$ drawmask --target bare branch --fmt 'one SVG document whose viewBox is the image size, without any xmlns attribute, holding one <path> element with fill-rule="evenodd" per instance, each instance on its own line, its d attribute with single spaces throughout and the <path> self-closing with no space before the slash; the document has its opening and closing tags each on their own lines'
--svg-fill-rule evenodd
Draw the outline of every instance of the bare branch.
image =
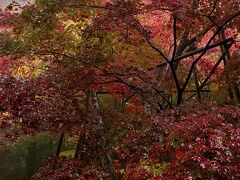
<svg viewBox="0 0 240 180">
<path fill-rule="evenodd" d="M 235 18 L 240 15 L 240 10 L 239 12 L 235 14 L 223 23 L 217 30 L 209 40 L 202 52 L 199 56 L 200 57 L 196 58 L 192 64 L 189 72 L 185 82 L 182 88 L 182 91 L 184 91 L 189 81 L 192 74 L 194 68 L 197 63 L 204 55 L 207 51 L 210 45 L 213 40 L 221 31 L 225 26 Z"/>
<path fill-rule="evenodd" d="M 185 58 L 187 58 L 191 56 L 195 55 L 204 51 L 206 47 L 202 47 L 204 48 L 201 48 L 197 50 L 181 56 L 177 57 L 172 61 L 175 62 L 176 62 L 181 60 Z M 228 39 L 221 41 L 212 45 L 208 46 L 207 50 L 213 49 L 214 48 L 223 44 L 226 44 L 234 40 L 232 39 L 234 38 L 228 38 Z M 156 67 L 161 67 L 167 64 L 166 62 L 165 62 L 161 64 Z M 148 69 L 151 70 L 153 69 Z"/>
</svg>

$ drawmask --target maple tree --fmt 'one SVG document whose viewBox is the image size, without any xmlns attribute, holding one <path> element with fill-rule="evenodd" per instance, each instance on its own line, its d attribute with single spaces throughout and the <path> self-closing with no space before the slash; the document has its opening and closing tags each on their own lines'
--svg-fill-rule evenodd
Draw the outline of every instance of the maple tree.
<svg viewBox="0 0 240 180">
<path fill-rule="evenodd" d="M 1 118 L 1 128 L 5 131 L 8 138 L 14 140 L 22 134 L 34 134 L 47 131 L 53 134 L 61 134 L 56 156 L 60 154 L 62 141 L 65 133 L 75 138 L 77 143 L 75 159 L 56 157 L 48 160 L 34 177 L 34 179 L 63 177 L 89 179 L 102 177 L 138 179 L 155 178 L 173 178 L 177 176 L 184 178 L 238 178 L 239 160 L 239 108 L 236 104 L 240 103 L 239 76 L 239 27 L 240 5 L 238 0 L 193 1 L 187 0 L 180 1 L 162 0 L 113 0 L 109 1 L 93 0 L 91 2 L 83 0 L 72 1 L 62 0 L 38 0 L 33 4 L 29 4 L 23 7 L 13 3 L 0 14 L 0 99 L 1 111 L 6 112 Z M 231 103 L 237 106 L 216 107 L 207 103 L 205 108 L 194 101 L 220 103 L 214 98 L 222 90 L 226 101 L 221 104 Z M 104 99 L 108 94 L 114 103 L 114 112 L 110 111 L 111 107 L 104 108 L 100 105 Z M 14 12 L 14 7 L 20 8 L 20 12 Z"/>
</svg>

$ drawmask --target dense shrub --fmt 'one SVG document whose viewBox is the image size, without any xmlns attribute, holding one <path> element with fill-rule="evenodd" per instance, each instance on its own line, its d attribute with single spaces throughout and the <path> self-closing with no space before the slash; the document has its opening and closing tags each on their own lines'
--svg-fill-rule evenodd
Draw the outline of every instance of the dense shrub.
<svg viewBox="0 0 240 180">
<path fill-rule="evenodd" d="M 206 106 L 194 104 L 185 104 L 174 110 L 169 110 L 158 115 L 152 115 L 144 116 L 134 115 L 130 118 L 124 118 L 120 114 L 115 114 L 115 119 L 111 118 L 112 122 L 111 132 L 116 131 L 115 136 L 111 136 L 115 141 L 108 149 L 107 154 L 111 157 L 112 169 L 111 173 L 116 176 L 128 179 L 146 179 L 150 178 L 163 179 L 174 179 L 177 177 L 181 179 L 193 179 L 197 178 L 206 179 L 236 179 L 240 177 L 239 171 L 240 157 L 239 149 L 240 147 L 240 130 L 239 125 L 240 115 L 240 111 L 239 107 L 230 106 L 218 107 L 207 105 Z M 76 173 L 82 177 L 103 177 L 107 174 L 105 169 L 99 170 L 100 164 L 91 165 L 65 158 L 48 161 L 35 177 L 46 176 L 72 177 Z M 88 172 L 95 172 L 89 174 Z"/>
</svg>

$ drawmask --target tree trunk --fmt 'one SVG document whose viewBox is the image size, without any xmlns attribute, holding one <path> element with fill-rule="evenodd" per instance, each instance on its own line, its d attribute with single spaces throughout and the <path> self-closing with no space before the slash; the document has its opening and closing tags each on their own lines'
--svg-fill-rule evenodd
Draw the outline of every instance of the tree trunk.
<svg viewBox="0 0 240 180">
<path fill-rule="evenodd" d="M 57 149 L 56 154 L 56 156 L 60 156 L 59 155 L 61 151 L 61 147 L 63 142 L 64 136 L 64 132 L 62 132 L 60 136 Z"/>
<path fill-rule="evenodd" d="M 195 67 L 194 72 L 194 76 L 196 88 L 198 99 L 201 100 L 202 99 L 200 90 L 199 89 L 200 85 L 198 79 L 197 73 L 197 69 Z"/>
<path fill-rule="evenodd" d="M 181 90 L 179 93 L 178 91 L 177 101 L 177 105 L 180 105 L 182 102 L 182 98 L 183 92 Z"/>
<path fill-rule="evenodd" d="M 222 45 L 221 48 L 222 55 L 225 51 L 226 52 L 226 56 L 224 56 L 224 64 L 225 66 L 228 62 L 229 61 L 231 60 L 231 55 L 228 47 L 226 46 L 228 45 Z M 228 86 L 228 90 L 229 98 L 232 100 L 234 100 L 234 91 L 231 86 Z M 220 32 L 219 38 L 222 40 L 226 40 L 226 37 L 224 29 Z"/>
</svg>

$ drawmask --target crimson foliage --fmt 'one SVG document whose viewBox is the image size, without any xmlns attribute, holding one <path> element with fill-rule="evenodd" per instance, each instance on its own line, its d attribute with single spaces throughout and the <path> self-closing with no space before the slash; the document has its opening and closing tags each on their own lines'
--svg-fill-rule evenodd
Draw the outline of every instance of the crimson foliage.
<svg viewBox="0 0 240 180">
<path fill-rule="evenodd" d="M 111 161 L 111 171 L 112 177 L 121 177 L 129 179 L 146 179 L 150 178 L 163 179 L 174 179 L 177 177 L 181 179 L 201 178 L 202 179 L 238 179 L 240 176 L 239 172 L 240 156 L 239 150 L 240 146 L 240 130 L 239 125 L 240 115 L 240 111 L 238 107 L 229 106 L 219 107 L 209 106 L 204 106 L 197 104 L 185 104 L 175 110 L 170 110 L 156 116 L 138 116 L 134 115 L 126 117 L 120 114 L 115 114 L 112 118 L 111 130 L 112 134 L 111 138 L 115 139 L 107 153 Z M 64 160 L 61 158 L 58 160 L 54 159 L 48 162 L 38 173 L 35 177 L 57 177 L 57 173 L 64 177 L 70 177 L 75 174 L 77 169 L 84 174 L 85 168 L 89 168 L 96 173 L 91 175 L 96 178 L 109 176 L 109 171 L 104 168 L 100 170 L 88 164 L 83 167 L 74 165 L 75 160 Z M 65 166 L 70 169 L 62 171 Z M 109 137 L 107 133 L 104 136 Z M 61 161 L 61 165 L 57 165 Z M 118 122 L 121 118 L 121 123 Z"/>
<path fill-rule="evenodd" d="M 67 179 L 65 178 L 72 179 L 76 179 L 83 180 L 87 178 L 88 179 L 94 179 L 94 177 L 98 177 L 101 172 L 101 170 L 96 168 L 93 164 L 93 166 L 87 166 L 82 162 L 78 160 L 72 159 L 65 157 L 59 157 L 57 158 L 47 159 L 43 167 L 39 169 L 39 173 L 34 175 L 32 179 L 45 179 L 43 178 L 52 179 Z"/>
</svg>

